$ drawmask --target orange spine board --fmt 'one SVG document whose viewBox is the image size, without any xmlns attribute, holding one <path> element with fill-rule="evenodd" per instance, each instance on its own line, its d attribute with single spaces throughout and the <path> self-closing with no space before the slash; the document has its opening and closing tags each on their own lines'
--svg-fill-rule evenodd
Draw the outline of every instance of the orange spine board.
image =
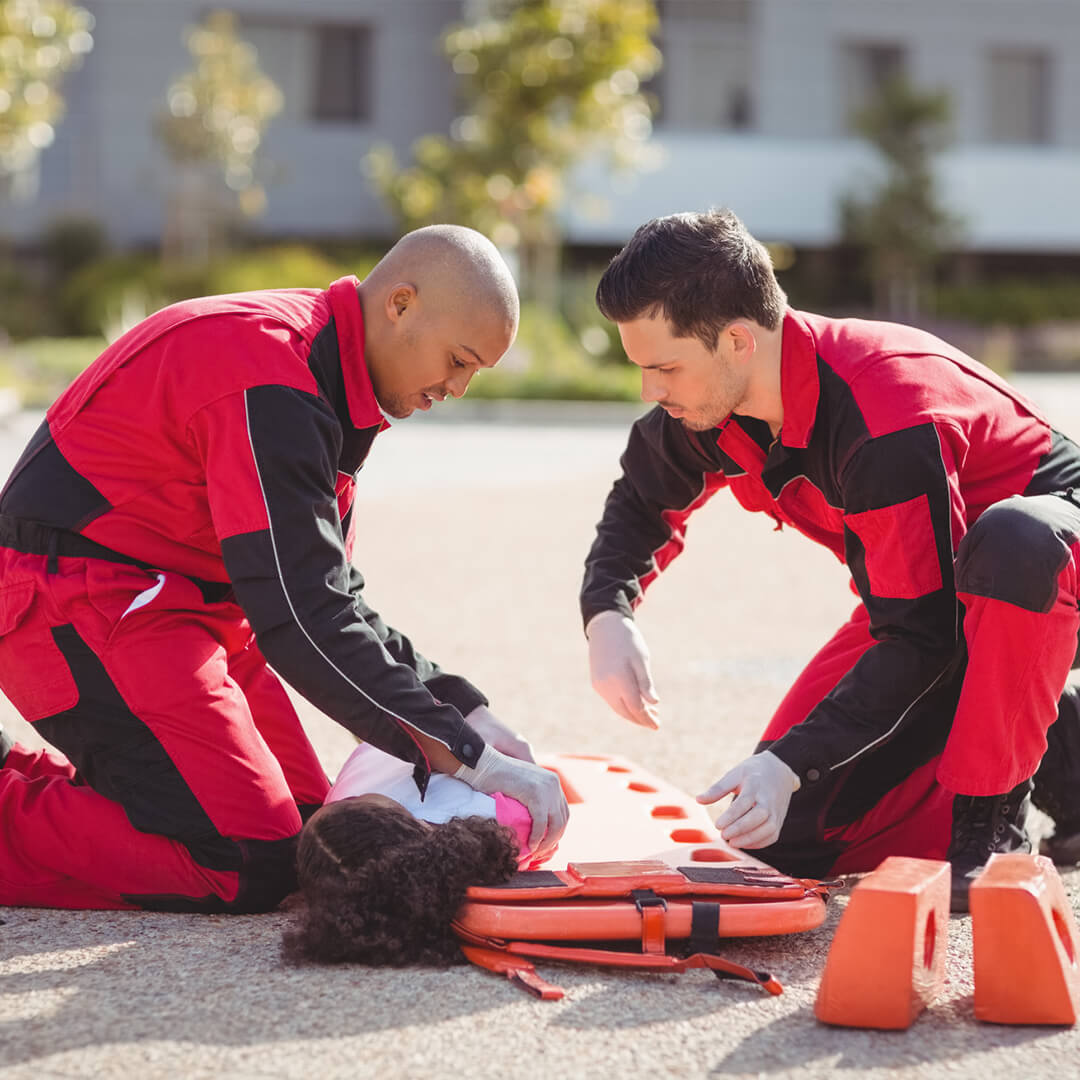
<svg viewBox="0 0 1080 1080">
<path fill-rule="evenodd" d="M 507 940 L 560 941 L 625 940 L 640 938 L 642 929 L 642 916 L 631 902 L 624 901 L 580 898 L 560 903 L 530 902 L 514 904 L 467 902 L 458 912 L 456 922 L 471 934 Z M 796 933 L 818 928 L 825 919 L 825 903 L 815 894 L 800 899 L 765 902 L 723 902 L 719 904 L 718 937 L 746 937 Z M 674 898 L 667 901 L 666 936 L 673 939 L 684 939 L 691 935 L 692 901 Z"/>
</svg>

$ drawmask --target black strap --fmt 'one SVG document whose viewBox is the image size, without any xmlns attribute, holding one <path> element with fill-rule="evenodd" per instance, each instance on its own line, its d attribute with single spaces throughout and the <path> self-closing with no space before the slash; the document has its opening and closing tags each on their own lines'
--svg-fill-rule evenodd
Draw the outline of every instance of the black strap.
<svg viewBox="0 0 1080 1080">
<path fill-rule="evenodd" d="M 123 554 L 98 543 L 81 534 L 47 524 L 18 518 L 8 514 L 0 514 L 0 545 L 23 553 L 44 555 L 52 559 L 58 556 L 101 559 L 105 561 L 125 563 L 149 570 L 154 568 L 149 563 Z"/>
<path fill-rule="evenodd" d="M 47 573 L 58 573 L 58 557 L 89 558 L 135 566 L 148 571 L 155 571 L 161 569 L 148 562 L 120 553 L 76 532 L 39 522 L 26 520 L 7 514 L 0 514 L 0 546 L 24 553 L 47 556 Z M 206 603 L 217 603 L 229 598 L 232 591 L 231 583 L 211 581 L 184 574 L 199 588 Z"/>
<path fill-rule="evenodd" d="M 706 901 L 693 901 L 691 907 L 691 928 L 687 946 L 689 953 L 710 952 L 716 949 L 719 941 L 719 924 L 720 906 L 718 902 Z"/>
</svg>

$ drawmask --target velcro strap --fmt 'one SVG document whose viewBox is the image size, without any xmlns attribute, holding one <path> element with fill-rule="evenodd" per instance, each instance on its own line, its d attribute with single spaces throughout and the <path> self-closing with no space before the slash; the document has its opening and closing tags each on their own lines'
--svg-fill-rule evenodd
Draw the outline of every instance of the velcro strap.
<svg viewBox="0 0 1080 1080">
<path fill-rule="evenodd" d="M 691 907 L 691 927 L 688 943 L 688 951 L 692 953 L 709 952 L 717 947 L 719 939 L 719 928 L 720 906 L 718 902 L 702 901 L 693 901 Z"/>
</svg>

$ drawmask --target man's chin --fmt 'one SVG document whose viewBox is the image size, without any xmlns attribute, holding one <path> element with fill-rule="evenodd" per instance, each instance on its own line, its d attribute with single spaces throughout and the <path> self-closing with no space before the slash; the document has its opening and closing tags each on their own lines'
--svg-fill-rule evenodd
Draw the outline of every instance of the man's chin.
<svg viewBox="0 0 1080 1080">
<path fill-rule="evenodd" d="M 718 424 L 698 416 L 683 416 L 680 421 L 688 430 L 698 432 L 710 430 L 718 426 Z"/>
<path fill-rule="evenodd" d="M 687 415 L 681 418 L 681 423 L 690 431 L 701 432 L 713 430 L 721 426 L 732 414 L 731 410 L 721 415 L 709 415 L 701 413 Z"/>
</svg>

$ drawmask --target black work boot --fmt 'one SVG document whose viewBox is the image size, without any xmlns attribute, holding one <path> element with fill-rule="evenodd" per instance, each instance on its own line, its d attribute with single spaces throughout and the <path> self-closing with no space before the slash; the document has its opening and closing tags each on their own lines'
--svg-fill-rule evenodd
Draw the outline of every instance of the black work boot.
<svg viewBox="0 0 1080 1080">
<path fill-rule="evenodd" d="M 1071 685 L 1066 688 L 1059 704 L 1058 718 L 1047 731 L 1047 750 L 1034 777 L 1033 805 L 1054 820 L 1055 832 L 1041 842 L 1040 851 L 1059 865 L 1068 866 L 1080 863 L 1080 690 Z"/>
<path fill-rule="evenodd" d="M 1010 792 L 991 796 L 954 795 L 952 833 L 947 858 L 952 865 L 951 912 L 965 912 L 969 910 L 968 895 L 972 880 L 980 874 L 993 853 L 1026 853 L 1031 851 L 1031 843 L 1024 826 L 1029 806 L 1032 780 L 1025 780 Z"/>
</svg>

